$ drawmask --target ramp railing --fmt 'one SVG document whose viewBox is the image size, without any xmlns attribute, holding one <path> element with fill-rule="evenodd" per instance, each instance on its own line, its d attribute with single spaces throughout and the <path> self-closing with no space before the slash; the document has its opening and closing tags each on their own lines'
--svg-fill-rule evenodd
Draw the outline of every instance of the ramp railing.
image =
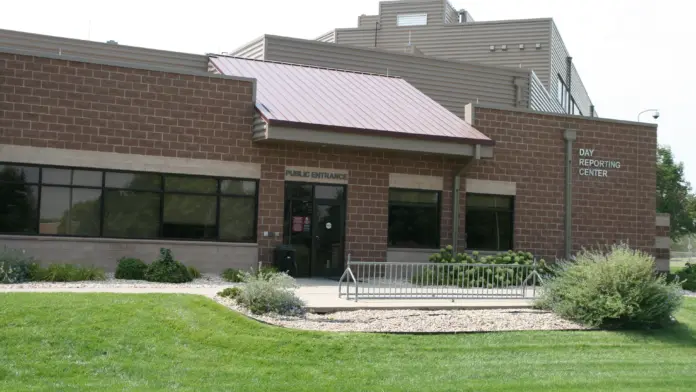
<svg viewBox="0 0 696 392">
<path fill-rule="evenodd" d="M 472 264 L 450 263 L 409 263 L 352 261 L 349 256 L 346 270 L 339 281 L 339 297 L 357 301 L 361 299 L 523 299 L 532 299 L 537 297 L 539 286 L 544 282 L 538 271 L 536 261 L 532 265 L 509 264 Z"/>
</svg>

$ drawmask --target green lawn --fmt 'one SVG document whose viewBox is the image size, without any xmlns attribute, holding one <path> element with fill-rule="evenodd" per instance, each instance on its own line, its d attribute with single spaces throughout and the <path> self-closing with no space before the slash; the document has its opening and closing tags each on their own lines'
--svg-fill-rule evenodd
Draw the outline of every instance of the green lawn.
<svg viewBox="0 0 696 392">
<path fill-rule="evenodd" d="M 693 391 L 696 384 L 696 300 L 687 300 L 678 317 L 681 324 L 672 330 L 652 333 L 581 332 L 493 333 L 487 334 L 424 336 L 313 333 L 287 330 L 263 325 L 249 320 L 203 297 L 182 295 L 52 294 L 0 293 L 0 391 L 387 391 Z"/>
<path fill-rule="evenodd" d="M 687 262 L 688 262 L 688 259 L 673 259 L 671 260 L 670 261 L 670 272 L 672 273 L 676 273 L 685 267 Z"/>
</svg>

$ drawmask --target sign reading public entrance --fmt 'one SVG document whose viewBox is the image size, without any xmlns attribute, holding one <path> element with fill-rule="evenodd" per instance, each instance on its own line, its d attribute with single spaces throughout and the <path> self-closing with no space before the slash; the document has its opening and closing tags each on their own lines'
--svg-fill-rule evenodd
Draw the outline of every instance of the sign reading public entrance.
<svg viewBox="0 0 696 392">
<path fill-rule="evenodd" d="M 596 159 L 595 156 L 595 149 L 579 149 L 579 157 L 580 155 L 579 164 L 579 173 L 581 176 L 608 177 L 609 171 L 608 169 L 621 169 L 621 161 Z"/>
<path fill-rule="evenodd" d="M 294 167 L 286 167 L 285 172 L 285 181 L 298 181 L 324 183 L 333 183 L 346 184 L 348 181 L 348 170 L 336 170 L 316 168 Z"/>
</svg>

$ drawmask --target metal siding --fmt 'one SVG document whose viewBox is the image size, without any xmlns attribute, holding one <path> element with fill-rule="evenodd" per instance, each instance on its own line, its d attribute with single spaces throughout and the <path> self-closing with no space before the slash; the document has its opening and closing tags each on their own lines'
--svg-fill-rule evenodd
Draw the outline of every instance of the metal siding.
<svg viewBox="0 0 696 392">
<path fill-rule="evenodd" d="M 355 48 L 342 45 L 333 45 L 300 39 L 272 36 L 266 36 L 266 60 L 268 60 L 325 67 L 399 76 L 455 114 L 463 116 L 465 104 L 472 103 L 513 106 L 515 102 L 514 78 L 519 77 L 528 81 L 529 71 L 470 64 L 455 61 L 436 59 L 422 56 L 388 52 L 383 50 Z M 523 91 L 521 107 L 529 108 L 529 91 Z"/>
<path fill-rule="evenodd" d="M 181 69 L 181 71 L 187 71 L 206 72 L 208 64 L 208 58 L 204 55 L 191 54 L 105 43 L 44 35 L 0 29 L 0 47 L 6 47 L 41 53 L 50 53 L 84 58 L 98 61 L 131 63 L 136 65 L 142 64 L 161 67 Z"/>
<path fill-rule="evenodd" d="M 455 24 L 459 23 L 459 14 L 457 10 L 447 1 L 445 1 L 444 8 L 445 6 L 444 15 L 444 23 L 449 24 Z"/>
<path fill-rule="evenodd" d="M 551 95 L 544 86 L 543 84 L 532 70 L 530 73 L 530 109 L 541 112 L 560 113 L 565 113 L 566 111 L 562 108 L 561 104 L 557 101 L 556 97 Z"/>
<path fill-rule="evenodd" d="M 549 79 L 550 33 L 550 19 L 495 22 L 477 22 L 458 24 L 431 24 L 427 26 L 399 27 L 395 25 L 396 12 L 388 12 L 381 16 L 381 26 L 377 33 L 377 47 L 404 47 L 410 42 L 428 56 L 494 65 L 533 69 L 546 85 Z M 336 43 L 365 47 L 374 47 L 374 30 L 360 29 L 341 29 L 337 37 Z M 508 45 L 508 50 L 503 52 L 500 48 L 504 44 Z M 492 44 L 498 49 L 493 53 L 489 49 Z M 519 44 L 525 44 L 525 50 L 519 50 Z M 535 49 L 535 44 L 542 44 L 541 50 Z"/>
<path fill-rule="evenodd" d="M 317 41 L 333 43 L 335 43 L 336 39 L 336 30 L 332 30 L 316 38 Z"/>
<path fill-rule="evenodd" d="M 566 59 L 569 55 L 555 23 L 552 23 L 551 38 L 551 78 L 549 84 L 545 83 L 553 98 L 557 100 L 558 89 L 557 80 L 559 73 L 566 84 L 567 82 L 567 66 Z M 578 72 L 573 64 L 571 68 L 571 93 L 577 104 L 584 116 L 589 116 L 592 103 L 587 91 L 584 86 Z"/>
<path fill-rule="evenodd" d="M 403 79 L 369 74 L 305 66 L 220 56 L 209 59 L 223 74 L 257 79 L 257 96 L 256 107 L 271 126 L 275 123 L 311 124 L 323 126 L 446 138 L 491 143 L 490 139 L 457 116 L 415 88 Z"/>
<path fill-rule="evenodd" d="M 255 40 L 248 43 L 232 52 L 232 55 L 242 57 L 253 59 L 262 60 L 264 59 L 264 53 L 265 37 L 260 37 Z"/>
<path fill-rule="evenodd" d="M 379 22 L 379 15 L 361 15 L 358 19 L 358 27 L 369 27 L 374 28 L 375 24 Z M 316 39 L 324 42 L 328 42 L 327 41 L 321 40 L 322 39 Z"/>
</svg>

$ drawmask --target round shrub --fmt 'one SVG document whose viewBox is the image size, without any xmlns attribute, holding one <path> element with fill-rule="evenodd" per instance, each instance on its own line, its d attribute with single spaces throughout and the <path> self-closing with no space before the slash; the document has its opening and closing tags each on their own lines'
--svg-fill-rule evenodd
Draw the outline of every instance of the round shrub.
<svg viewBox="0 0 696 392">
<path fill-rule="evenodd" d="M 186 266 L 179 262 L 174 260 L 170 250 L 163 248 L 160 251 L 160 257 L 155 261 L 149 265 L 145 273 L 145 280 L 153 282 L 174 283 L 182 283 L 192 281 L 192 278 Z"/>
<path fill-rule="evenodd" d="M 541 295 L 536 304 L 539 308 L 551 310 L 563 318 L 578 322 L 589 327 L 613 328 L 641 328 L 665 326 L 682 303 L 681 287 L 678 282 L 670 282 L 654 272 L 654 258 L 650 255 L 621 244 L 612 246 L 605 252 L 596 250 L 579 252 L 574 261 L 562 261 L 556 265 L 554 273 L 546 279 Z"/>
<path fill-rule="evenodd" d="M 119 259 L 115 274 L 115 279 L 138 280 L 144 280 L 147 267 L 146 263 L 139 259 L 135 258 L 124 258 Z"/>
<path fill-rule="evenodd" d="M 237 287 L 229 287 L 231 288 L 226 288 L 222 290 L 223 291 L 217 293 L 218 296 L 225 298 L 235 299 L 238 297 L 241 292 L 241 288 Z"/>
<path fill-rule="evenodd" d="M 690 291 L 696 291 L 696 264 L 686 263 L 686 265 L 683 269 L 679 270 L 676 274 L 676 279 L 682 282 L 682 289 Z"/>
</svg>

